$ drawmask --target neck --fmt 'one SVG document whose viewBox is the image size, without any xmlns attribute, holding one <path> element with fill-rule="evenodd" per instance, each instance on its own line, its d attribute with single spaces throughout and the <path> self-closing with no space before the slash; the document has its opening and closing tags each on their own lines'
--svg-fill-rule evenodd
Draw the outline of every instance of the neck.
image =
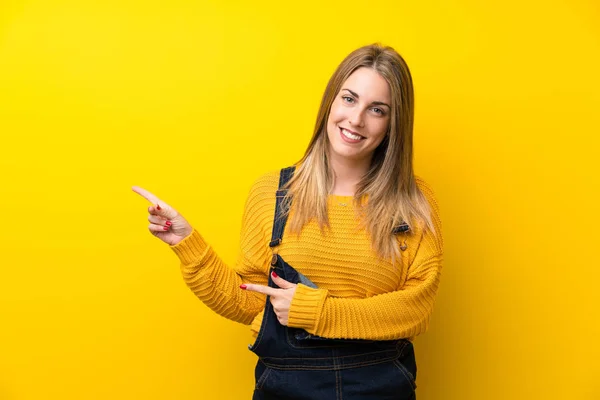
<svg viewBox="0 0 600 400">
<path fill-rule="evenodd" d="M 340 159 L 335 157 L 330 157 L 330 163 L 335 175 L 335 181 L 332 194 L 347 196 L 352 196 L 355 194 L 357 185 L 368 170 L 371 161 L 366 159 L 360 161 L 344 159 Z"/>
</svg>

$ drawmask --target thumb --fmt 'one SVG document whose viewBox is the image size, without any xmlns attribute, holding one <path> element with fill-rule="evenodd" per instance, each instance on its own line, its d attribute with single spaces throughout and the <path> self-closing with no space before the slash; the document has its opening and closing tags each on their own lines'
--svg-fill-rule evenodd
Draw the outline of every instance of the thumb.
<svg viewBox="0 0 600 400">
<path fill-rule="evenodd" d="M 283 289 L 293 288 L 297 285 L 295 284 L 287 281 L 276 274 L 275 271 L 272 271 L 271 275 L 274 283 L 279 287 Z"/>
<path fill-rule="evenodd" d="M 172 207 L 165 203 L 159 201 L 157 204 L 149 207 L 149 213 L 162 217 L 171 222 L 170 228 L 170 232 L 174 234 L 182 237 L 186 237 L 192 233 L 193 229 L 187 220 Z"/>
<path fill-rule="evenodd" d="M 179 214 L 174 208 L 163 202 L 159 200 L 155 205 L 151 206 L 149 212 L 156 215 L 163 217 L 169 220 L 174 220 Z"/>
</svg>

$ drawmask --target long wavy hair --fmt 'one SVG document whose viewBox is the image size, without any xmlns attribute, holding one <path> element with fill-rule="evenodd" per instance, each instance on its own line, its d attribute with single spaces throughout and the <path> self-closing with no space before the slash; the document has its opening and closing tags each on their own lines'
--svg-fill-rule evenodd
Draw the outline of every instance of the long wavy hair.
<svg viewBox="0 0 600 400">
<path fill-rule="evenodd" d="M 327 84 L 320 106 L 313 135 L 304 156 L 296 165 L 296 171 L 287 186 L 286 200 L 291 202 L 291 208 L 283 211 L 290 214 L 289 227 L 290 232 L 299 234 L 305 224 L 314 218 L 322 230 L 329 227 L 327 201 L 333 187 L 335 176 L 328 160 L 330 145 L 327 133 L 327 124 L 332 104 L 348 77 L 358 68 L 365 67 L 375 70 L 388 82 L 391 94 L 391 112 L 388 130 L 384 139 L 374 152 L 370 167 L 358 184 L 354 200 L 363 227 L 369 232 L 373 248 L 379 256 L 395 261 L 400 255 L 398 238 L 392 230 L 405 221 L 413 230 L 415 225 L 436 232 L 431 219 L 428 201 L 417 186 L 413 170 L 413 141 L 414 95 L 411 75 L 405 60 L 392 48 L 377 43 L 359 48 L 347 56 L 337 68 Z"/>
</svg>

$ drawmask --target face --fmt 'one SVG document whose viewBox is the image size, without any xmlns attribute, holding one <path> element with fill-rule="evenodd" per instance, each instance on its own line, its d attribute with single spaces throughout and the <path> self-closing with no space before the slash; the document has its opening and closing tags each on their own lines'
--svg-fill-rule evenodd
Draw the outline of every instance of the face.
<svg viewBox="0 0 600 400">
<path fill-rule="evenodd" d="M 330 143 L 329 156 L 341 160 L 362 163 L 370 161 L 375 150 L 385 137 L 389 125 L 391 110 L 391 95 L 388 83 L 380 74 L 371 68 L 361 67 L 352 73 L 343 84 L 332 105 L 327 124 L 327 132 Z"/>
</svg>

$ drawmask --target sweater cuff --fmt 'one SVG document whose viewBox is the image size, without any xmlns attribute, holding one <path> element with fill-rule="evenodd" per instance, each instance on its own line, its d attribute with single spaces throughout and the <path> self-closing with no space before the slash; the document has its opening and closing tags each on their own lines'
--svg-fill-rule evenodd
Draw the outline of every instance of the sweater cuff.
<svg viewBox="0 0 600 400">
<path fill-rule="evenodd" d="M 192 233 L 175 245 L 171 245 L 170 247 L 180 260 L 183 265 L 198 264 L 207 254 L 210 247 L 197 230 L 193 229 Z"/>
<path fill-rule="evenodd" d="M 296 289 L 294 296 L 292 299 L 288 316 L 288 327 L 301 328 L 313 333 L 321 314 L 328 292 L 326 289 L 315 289 L 300 283 L 298 283 Z"/>
</svg>

